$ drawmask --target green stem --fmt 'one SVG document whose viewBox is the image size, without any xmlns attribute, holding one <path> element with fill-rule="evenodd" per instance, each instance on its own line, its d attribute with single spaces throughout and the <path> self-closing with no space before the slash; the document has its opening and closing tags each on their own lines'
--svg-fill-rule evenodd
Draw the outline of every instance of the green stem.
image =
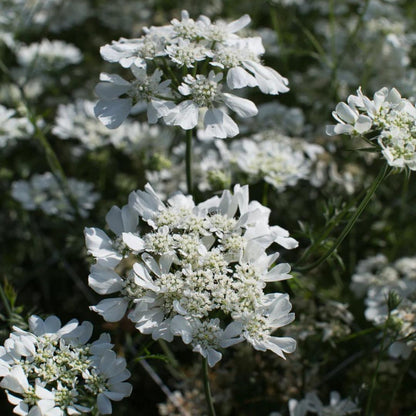
<svg viewBox="0 0 416 416">
<path fill-rule="evenodd" d="M 340 245 L 349 233 L 366 207 L 379 186 L 382 182 L 386 176 L 388 171 L 388 166 L 389 165 L 385 164 L 367 192 L 366 195 L 360 204 L 357 209 L 349 220 L 346 226 L 331 248 L 323 255 L 309 266 L 299 267 L 294 270 L 303 272 L 305 271 L 309 271 L 317 267 L 327 259 Z"/>
<path fill-rule="evenodd" d="M 268 182 L 264 182 L 263 187 L 262 204 L 263 205 L 267 207 L 268 203 L 268 192 L 269 186 Z"/>
<path fill-rule="evenodd" d="M 6 295 L 5 293 L 2 285 L 0 285 L 0 296 L 2 300 L 7 314 L 10 319 L 12 316 L 12 311 Z"/>
<path fill-rule="evenodd" d="M 209 381 L 208 376 L 208 368 L 207 359 L 204 357 L 202 357 L 203 375 L 203 379 L 205 395 L 208 409 L 208 412 L 209 416 L 216 416 L 215 408 L 214 407 L 211 393 Z"/>
<path fill-rule="evenodd" d="M 399 372 L 399 376 L 398 379 L 395 384 L 394 390 L 391 396 L 389 410 L 388 414 L 392 415 L 393 413 L 394 406 L 397 396 L 399 390 L 402 384 L 404 377 L 411 365 L 416 355 L 414 351 L 413 352 L 409 358 L 403 363 L 402 367 Z"/>
<path fill-rule="evenodd" d="M 44 149 L 47 161 L 65 196 L 66 196 L 76 215 L 79 215 L 78 205 L 69 187 L 67 178 L 60 162 L 55 152 L 46 137 L 42 130 L 38 127 L 36 122 L 31 116 L 30 118 L 33 126 L 35 130 L 35 136 L 39 141 Z"/>
<path fill-rule="evenodd" d="M 377 377 L 381 360 L 382 355 L 384 351 L 384 345 L 386 337 L 389 318 L 390 318 L 390 312 L 389 312 L 386 320 L 384 326 L 382 339 L 379 353 L 377 359 L 376 368 L 373 375 L 370 388 L 369 394 L 366 405 L 365 416 L 370 416 L 371 412 L 372 404 L 372 400 L 377 380 Z"/>
<path fill-rule="evenodd" d="M 35 131 L 35 136 L 40 142 L 45 152 L 47 161 L 63 192 L 74 210 L 75 214 L 79 214 L 78 205 L 69 188 L 67 178 L 56 154 L 47 139 L 43 131 L 39 127 L 37 123 L 36 117 L 32 112 L 23 87 L 14 80 L 6 65 L 0 60 L 0 68 L 10 80 L 10 82 L 18 88 L 21 98 L 26 110 L 27 116 Z"/>
<path fill-rule="evenodd" d="M 186 173 L 187 187 L 188 193 L 189 195 L 193 195 L 192 173 L 192 134 L 193 130 L 191 128 L 190 130 L 186 130 Z"/>
<path fill-rule="evenodd" d="M 364 192 L 358 197 L 360 198 L 355 199 L 342 209 L 343 210 L 329 220 L 326 227 L 318 238 L 314 240 L 312 244 L 308 247 L 305 250 L 294 266 L 296 268 L 304 262 L 321 244 L 329 235 L 332 231 L 343 219 L 347 215 L 350 210 L 364 194 Z"/>
</svg>

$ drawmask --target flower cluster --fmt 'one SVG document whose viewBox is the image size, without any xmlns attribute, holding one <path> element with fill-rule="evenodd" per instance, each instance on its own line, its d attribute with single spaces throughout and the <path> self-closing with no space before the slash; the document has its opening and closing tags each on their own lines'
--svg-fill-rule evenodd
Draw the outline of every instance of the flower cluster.
<svg viewBox="0 0 416 416">
<path fill-rule="evenodd" d="M 226 89 L 230 90 L 257 86 L 265 94 L 277 94 L 288 91 L 288 81 L 273 69 L 262 64 L 259 57 L 265 52 L 260 37 L 241 37 L 235 34 L 250 22 L 248 14 L 229 24 L 220 21 L 214 23 L 207 17 L 202 15 L 196 21 L 189 17 L 189 13 L 183 10 L 181 20 L 173 19 L 170 25 L 146 28 L 144 36 L 134 39 L 121 39 L 101 47 L 101 56 L 109 62 L 118 62 L 123 68 L 129 68 L 133 77 L 133 81 L 128 81 L 118 75 L 102 73 L 96 90 L 99 100 L 95 108 L 96 116 L 109 128 L 116 128 L 122 124 L 130 112 L 135 113 L 146 109 L 149 123 L 155 123 L 162 117 L 166 124 L 179 126 L 186 130 L 193 129 L 201 122 L 208 136 L 221 138 L 232 137 L 238 134 L 239 128 L 232 118 L 226 113 L 225 106 L 241 117 L 250 117 L 257 114 L 257 109 L 253 102 L 230 93 Z"/>
<path fill-rule="evenodd" d="M 330 394 L 330 402 L 328 405 L 324 405 L 315 392 L 306 394 L 305 398 L 299 401 L 293 399 L 289 400 L 289 412 L 290 416 L 304 416 L 312 414 L 320 416 L 345 416 L 360 413 L 361 409 L 357 407 L 356 403 L 349 399 L 342 399 L 339 393 L 333 390 Z M 270 414 L 270 416 L 280 416 L 280 413 L 275 412 Z"/>
<path fill-rule="evenodd" d="M 384 157 L 390 166 L 398 168 L 406 167 L 411 170 L 416 170 L 416 109 L 410 101 L 401 97 L 400 93 L 394 88 L 390 90 L 383 88 L 376 92 L 372 100 L 365 96 L 359 87 L 356 95 L 350 95 L 346 103 L 342 102 L 337 105 L 333 115 L 339 124 L 327 127 L 327 134 L 332 135 L 340 134 L 363 135 L 368 134 L 372 140 L 376 139 Z"/>
<path fill-rule="evenodd" d="M 295 349 L 295 342 L 292 338 L 271 336 L 273 331 L 289 323 L 295 318 L 287 295 L 280 293 L 264 293 L 265 284 L 290 278 L 288 263 L 276 263 L 280 253 L 268 255 L 265 250 L 274 242 L 288 249 L 296 248 L 297 243 L 283 227 L 267 225 L 270 210 L 255 201 L 249 202 L 248 187 L 236 185 L 233 194 L 229 191 L 196 205 L 191 197 L 179 193 L 170 198 L 166 206 L 148 184 L 144 190 L 130 193 L 129 203 L 121 208 L 113 207 L 105 219 L 114 236 L 110 238 L 103 230 L 88 227 L 85 231 L 87 249 L 96 259 L 89 277 L 89 284 L 99 295 L 118 294 L 114 297 L 106 298 L 92 308 L 110 322 L 119 321 L 130 308 L 128 316 L 140 332 L 170 341 L 177 335 L 208 359 L 210 367 L 222 358 L 218 350 L 246 340 L 257 350 L 271 350 L 280 356 Z"/>
<path fill-rule="evenodd" d="M 363 260 L 358 264 L 356 271 L 352 278 L 351 288 L 357 296 L 366 295 L 365 304 L 366 304 L 365 317 L 377 325 L 384 324 L 390 312 L 390 322 L 393 332 L 392 337 L 394 341 L 389 348 L 389 354 L 393 357 L 400 357 L 407 358 L 416 346 L 416 307 L 414 301 L 416 297 L 416 257 L 403 257 L 390 264 L 384 255 L 379 255 Z M 387 303 L 392 292 L 399 296 L 401 302 L 392 306 Z"/>
<path fill-rule="evenodd" d="M 63 191 L 62 187 L 52 173 L 46 172 L 42 174 L 34 174 L 29 181 L 23 180 L 19 180 L 12 183 L 11 194 L 13 198 L 21 203 L 26 210 L 33 210 L 40 209 L 48 215 L 59 215 L 62 219 L 71 220 L 74 218 L 75 210 L 73 204 L 76 203 L 78 213 L 84 218 L 88 216 L 88 212 L 94 208 L 95 203 L 99 198 L 99 194 L 93 191 L 93 184 L 70 178 L 67 180 L 68 189 L 74 201 L 70 201 Z"/>
<path fill-rule="evenodd" d="M 292 138 L 279 134 L 272 130 L 258 133 L 250 137 L 233 142 L 230 147 L 230 153 L 234 161 L 242 171 L 248 175 L 250 182 L 253 181 L 263 180 L 270 184 L 280 192 L 284 191 L 288 187 L 295 186 L 300 179 L 308 179 L 311 174 L 312 162 L 316 159 L 316 155 L 325 151 L 321 146 L 314 144 L 310 144 L 303 140 Z"/>
<path fill-rule="evenodd" d="M 167 130 L 159 126 L 150 126 L 146 123 L 134 122 L 127 121 L 118 129 L 114 131 L 108 129 L 101 123 L 97 119 L 94 114 L 94 107 L 95 103 L 89 100 L 77 99 L 74 103 L 63 105 L 59 105 L 55 120 L 55 124 L 52 130 L 53 134 L 62 139 L 78 139 L 82 145 L 77 149 L 77 153 L 81 153 L 86 150 L 93 150 L 105 146 L 112 145 L 116 148 L 128 154 L 136 153 L 141 150 L 146 149 L 148 153 L 150 148 L 160 147 L 167 148 L 170 144 L 171 140 L 171 136 Z M 155 140 L 156 138 L 160 139 L 162 135 L 164 140 Z"/>
<path fill-rule="evenodd" d="M 17 60 L 20 66 L 27 68 L 33 73 L 34 69 L 37 73 L 41 74 L 48 71 L 59 71 L 69 65 L 79 63 L 82 59 L 82 53 L 77 47 L 59 40 L 55 40 L 43 39 L 41 42 L 28 45 L 20 45 L 16 50 L 16 54 Z"/>
<path fill-rule="evenodd" d="M 50 316 L 44 320 L 34 314 L 29 319 L 29 332 L 16 327 L 0 350 L 0 375 L 3 379 L 0 384 L 6 391 L 9 402 L 15 406 L 14 413 L 23 416 L 29 415 L 60 416 L 87 414 L 112 414 L 111 400 L 118 401 L 131 394 L 132 388 L 130 384 L 124 381 L 130 377 L 125 358 L 117 357 L 113 350 L 109 334 L 102 334 L 98 340 L 88 343 L 93 330 L 92 324 L 87 321 L 80 324 L 74 319 L 61 327 L 61 321 L 55 316 Z"/>
<path fill-rule="evenodd" d="M 27 118 L 21 117 L 16 117 L 16 111 L 12 109 L 9 109 L 1 105 L 0 106 L 0 147 L 4 147 L 14 140 L 27 138 L 32 135 L 34 130 L 33 126 Z"/>
</svg>

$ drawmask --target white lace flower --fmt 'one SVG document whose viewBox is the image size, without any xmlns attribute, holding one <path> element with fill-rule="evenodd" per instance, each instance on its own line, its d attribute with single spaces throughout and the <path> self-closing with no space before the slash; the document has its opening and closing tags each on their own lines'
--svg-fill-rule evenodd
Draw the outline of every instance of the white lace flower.
<svg viewBox="0 0 416 416">
<path fill-rule="evenodd" d="M 242 171 L 248 175 L 250 181 L 257 181 L 262 179 L 269 183 L 279 191 L 283 191 L 289 186 L 295 186 L 300 179 L 306 179 L 310 175 L 312 163 L 302 147 L 307 147 L 300 145 L 298 140 L 269 132 L 272 134 L 257 135 L 252 138 L 243 139 L 232 143 L 230 149 L 230 154 L 235 162 Z"/>
<path fill-rule="evenodd" d="M 13 198 L 20 202 L 26 210 L 31 210 L 40 209 L 48 215 L 55 215 L 67 220 L 73 220 L 75 212 L 73 206 L 64 193 L 61 186 L 56 179 L 49 171 L 43 174 L 36 174 L 31 177 L 29 181 L 19 180 L 12 183 L 12 188 L 11 193 Z M 76 203 L 79 214 L 84 218 L 88 216 L 88 212 L 94 208 L 96 201 L 100 198 L 99 194 L 93 191 L 93 184 L 80 181 L 70 177 L 67 182 L 69 191 L 73 199 Z"/>
<path fill-rule="evenodd" d="M 416 276 L 415 272 L 416 258 L 412 257 L 406 257 L 399 259 L 393 263 L 389 263 L 386 257 L 381 254 L 361 261 L 358 265 L 355 273 L 352 277 L 351 287 L 358 297 L 366 294 L 365 303 L 366 307 L 365 312 L 366 319 L 377 325 L 383 325 L 389 315 L 388 297 L 391 292 L 395 292 L 402 300 L 395 308 L 390 311 L 390 320 L 395 328 L 395 332 L 391 333 L 392 343 L 388 351 L 391 356 L 407 358 L 416 346 L 416 341 L 413 335 L 416 330 L 414 320 L 416 311 L 414 307 L 414 299 L 416 295 Z"/>
<path fill-rule="evenodd" d="M 227 93 L 221 92 L 222 86 L 220 82 L 223 77 L 221 73 L 217 74 L 211 71 L 208 76 L 197 75 L 195 79 L 192 75 L 187 75 L 178 90 L 186 99 L 179 104 L 163 117 L 167 125 L 177 125 L 186 130 L 196 127 L 202 110 L 203 110 L 203 123 L 206 130 L 211 136 L 220 138 L 233 137 L 238 134 L 239 130 L 237 125 L 228 114 L 225 113 L 223 109 L 214 107 L 214 103 L 219 104 L 224 104 L 239 115 L 241 117 L 249 117 L 253 116 L 257 113 L 257 109 L 252 101 Z"/>
<path fill-rule="evenodd" d="M 182 337 L 184 343 L 189 343 L 213 365 L 221 358 L 220 348 L 225 348 L 246 338 L 242 332 L 249 318 L 263 320 L 262 333 L 252 333 L 253 345 L 257 346 L 264 341 L 271 345 L 276 338 L 270 336 L 271 332 L 293 319 L 287 298 L 282 302 L 272 301 L 271 295 L 263 295 L 266 283 L 289 279 L 290 265 L 277 262 L 279 253 L 269 255 L 265 252 L 274 242 L 288 249 L 296 247 L 298 243 L 285 230 L 277 226 L 269 226 L 268 221 L 270 210 L 255 201 L 249 202 L 248 187 L 235 186 L 233 194 L 229 191 L 196 205 L 191 197 L 178 193 L 169 199 L 166 205 L 150 186 L 146 184 L 145 191 L 131 192 L 128 204 L 121 209 L 113 207 L 106 219 L 117 238 L 110 239 L 103 231 L 91 228 L 86 230 L 86 240 L 89 251 L 98 262 L 90 268 L 89 284 L 98 294 L 114 296 L 105 298 L 92 308 L 108 321 L 119 321 L 129 309 L 128 317 L 140 332 L 170 341 L 177 335 Z M 282 356 L 282 351 L 292 352 L 295 341 L 288 338 L 279 338 L 274 351 Z M 136 228 L 140 218 L 140 235 Z M 119 224 L 118 228 L 113 225 L 116 218 Z"/>
<path fill-rule="evenodd" d="M 327 134 L 331 135 L 340 134 L 359 134 L 372 133 L 371 140 L 376 140 L 384 157 L 389 165 L 396 168 L 407 168 L 411 170 L 416 170 L 416 108 L 407 100 L 402 98 L 399 92 L 394 88 L 390 90 L 383 88 L 376 92 L 372 100 L 365 96 L 359 87 L 356 96 L 352 95 L 348 96 L 348 104 L 339 102 L 333 115 L 339 124 L 332 126 L 327 126 Z"/>
<path fill-rule="evenodd" d="M 288 403 L 289 411 L 290 416 L 305 416 L 311 414 L 315 414 L 321 416 L 345 416 L 354 414 L 358 414 L 361 410 L 354 401 L 348 398 L 346 399 L 342 399 L 339 393 L 335 391 L 331 391 L 330 396 L 330 402 L 328 405 L 324 405 L 315 392 L 309 393 L 301 400 L 290 399 Z M 280 413 L 273 413 L 269 416 L 280 416 Z"/>
<path fill-rule="evenodd" d="M 28 415 L 57 416 L 88 414 L 99 412 L 103 414 L 112 414 L 111 400 L 119 400 L 130 395 L 132 388 L 125 380 L 130 377 L 124 358 L 116 358 L 108 334 L 102 334 L 98 340 L 88 344 L 94 326 L 87 320 L 80 325 L 77 320 L 72 320 L 62 327 L 59 319 L 55 316 L 50 316 L 44 320 L 33 314 L 29 319 L 30 332 L 14 327 L 14 331 L 5 342 L 4 347 L 0 347 L 0 375 L 2 379 L 0 386 L 5 389 L 10 403 L 15 405 L 14 413 L 24 416 Z"/>
<path fill-rule="evenodd" d="M 128 68 L 134 65 L 139 68 L 146 68 L 146 60 L 151 60 L 156 57 L 166 55 L 165 49 L 166 41 L 162 35 L 161 37 L 156 30 L 149 29 L 147 34 L 140 38 L 136 39 L 131 39 L 121 38 L 117 41 L 115 41 L 100 48 L 100 53 L 103 59 L 109 62 L 118 62 L 123 68 Z"/>
<path fill-rule="evenodd" d="M 28 138 L 32 135 L 34 131 L 34 127 L 27 118 L 21 117 L 16 117 L 16 111 L 5 107 L 0 104 L 0 148 L 7 146 L 10 143 L 17 139 L 23 139 Z"/>
<path fill-rule="evenodd" d="M 192 19 L 187 11 L 182 11 L 181 20 L 173 19 L 170 25 L 146 28 L 144 36 L 134 39 L 120 39 L 104 46 L 100 49 L 102 57 L 109 62 L 117 62 L 125 68 L 129 68 L 138 81 L 129 82 L 116 75 L 101 74 L 101 82 L 97 86 L 96 91 L 100 99 L 96 107 L 96 115 L 108 128 L 117 128 L 126 118 L 129 113 L 147 107 L 149 122 L 154 123 L 162 116 L 167 125 L 177 125 L 186 130 L 196 127 L 201 117 L 205 130 L 205 136 L 222 138 L 235 136 L 239 131 L 237 125 L 222 108 L 216 108 L 217 105 L 224 105 L 244 118 L 257 114 L 257 109 L 251 101 L 223 92 L 221 80 L 226 74 L 227 86 L 231 89 L 258 86 L 262 92 L 269 94 L 277 94 L 288 91 L 288 81 L 272 68 L 263 65 L 260 61 L 260 57 L 265 51 L 260 37 L 241 37 L 235 34 L 250 22 L 248 14 L 230 23 L 220 21 L 212 23 L 208 17 L 202 15 L 196 20 Z M 160 90 L 148 92 L 148 86 L 143 85 L 144 80 L 149 78 L 146 73 L 147 69 L 155 67 Z M 209 65 L 215 66 L 217 74 L 212 71 L 208 73 Z"/>
<path fill-rule="evenodd" d="M 40 73 L 46 71 L 55 71 L 60 70 L 67 66 L 67 65 L 79 63 L 82 59 L 82 54 L 79 49 L 72 45 L 59 40 L 52 40 L 44 39 L 39 43 L 33 43 L 27 46 L 20 46 L 16 51 L 17 58 L 19 65 L 29 68 L 37 73 Z"/>
<path fill-rule="evenodd" d="M 227 70 L 227 86 L 231 89 L 236 89 L 243 88 L 247 86 L 252 87 L 258 86 L 263 93 L 275 95 L 289 91 L 288 84 L 288 80 L 282 76 L 272 68 L 264 66 L 260 62 L 259 56 L 265 52 L 261 42 L 261 38 L 245 38 L 235 40 L 229 43 L 225 46 L 220 46 L 215 50 L 211 65 L 219 67 Z"/>
<path fill-rule="evenodd" d="M 136 79 L 131 82 L 128 82 L 118 75 L 102 73 L 100 77 L 101 82 L 96 87 L 95 91 L 100 99 L 94 108 L 95 114 L 102 123 L 108 128 L 113 129 L 118 128 L 131 112 L 138 112 L 146 110 L 149 123 L 156 123 L 159 118 L 165 115 L 174 106 L 173 102 L 158 97 L 165 97 L 170 95 L 169 80 L 161 82 L 162 71 L 156 69 L 152 75 L 148 76 L 145 69 L 132 65 L 131 70 Z"/>
</svg>

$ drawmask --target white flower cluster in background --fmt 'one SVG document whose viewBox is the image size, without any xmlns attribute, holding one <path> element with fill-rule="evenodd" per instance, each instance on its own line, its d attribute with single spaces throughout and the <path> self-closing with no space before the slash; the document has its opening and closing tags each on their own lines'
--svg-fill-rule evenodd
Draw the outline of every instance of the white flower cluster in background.
<svg viewBox="0 0 416 416">
<path fill-rule="evenodd" d="M 144 36 L 134 39 L 120 39 L 104 46 L 100 49 L 102 58 L 110 62 L 117 62 L 124 68 L 130 69 L 133 78 L 129 81 L 115 74 L 102 73 L 96 90 L 99 100 L 95 108 L 96 116 L 109 128 L 118 128 L 129 114 L 147 110 L 148 123 L 155 123 L 161 117 L 167 125 L 179 126 L 188 131 L 202 124 L 206 135 L 221 138 L 232 137 L 240 133 L 236 122 L 228 115 L 228 109 L 245 118 L 257 115 L 257 109 L 254 103 L 247 99 L 239 97 L 226 91 L 248 87 L 258 87 L 263 93 L 276 95 L 288 91 L 288 81 L 273 69 L 262 64 L 260 58 L 265 51 L 260 37 L 241 37 L 235 34 L 249 24 L 250 20 L 248 14 L 229 24 L 221 21 L 213 22 L 206 16 L 200 16 L 196 21 L 189 17 L 189 13 L 183 10 L 181 20 L 173 19 L 170 25 L 146 28 Z"/>
<path fill-rule="evenodd" d="M 416 307 L 415 303 L 416 295 L 416 257 L 404 257 L 397 260 L 393 263 L 389 263 L 388 259 L 382 254 L 360 261 L 352 278 L 351 288 L 357 296 L 366 296 L 365 301 L 366 308 L 365 313 L 366 319 L 378 325 L 383 325 L 388 315 L 388 304 L 389 293 L 393 291 L 401 297 L 401 302 L 391 312 L 391 321 L 394 325 L 395 332 L 393 342 L 388 349 L 390 356 L 408 358 L 416 346 Z"/>
<path fill-rule="evenodd" d="M 174 336 L 181 336 L 184 343 L 191 344 L 194 350 L 207 358 L 211 367 L 223 357 L 218 350 L 245 340 L 258 350 L 270 350 L 280 356 L 294 351 L 296 344 L 292 338 L 272 336 L 275 330 L 291 322 L 294 318 L 287 293 L 264 293 L 267 282 L 275 282 L 290 278 L 290 265 L 277 262 L 280 253 L 266 254 L 266 249 L 275 242 L 287 249 L 294 249 L 298 244 L 282 227 L 268 225 L 270 210 L 255 201 L 249 202 L 248 187 L 236 185 L 233 194 L 228 190 L 195 206 L 192 197 L 177 193 L 165 204 L 148 184 L 143 191 L 132 192 L 129 197 L 129 203 L 121 208 L 114 206 L 107 215 L 106 221 L 113 234 L 111 238 L 99 228 L 85 228 L 86 246 L 96 260 L 89 277 L 89 285 L 100 295 L 116 295 L 104 299 L 91 308 L 110 322 L 119 321 L 129 309 L 128 317 L 140 332 L 151 335 L 155 339 L 173 340 Z"/>
<path fill-rule="evenodd" d="M 230 146 L 230 155 L 234 163 L 237 164 L 241 171 L 247 174 L 249 183 L 263 180 L 272 185 L 277 191 L 282 192 L 288 187 L 295 186 L 300 179 L 309 179 L 313 163 L 316 159 L 318 154 L 323 153 L 324 149 L 320 146 L 316 144 L 311 144 L 301 139 L 291 138 L 280 134 L 273 130 L 269 130 L 254 135 L 248 138 L 241 139 L 233 142 Z"/>
<path fill-rule="evenodd" d="M 346 103 L 342 102 L 337 105 L 333 115 L 338 124 L 327 127 L 327 134 L 332 135 L 340 134 L 361 135 L 370 134 L 372 140 L 376 140 L 381 149 L 383 155 L 389 165 L 396 168 L 407 168 L 411 170 L 416 170 L 416 109 L 410 101 L 401 97 L 400 93 L 395 89 L 382 88 L 374 94 L 373 101 L 365 96 L 359 87 L 356 95 L 350 95 Z"/>
<path fill-rule="evenodd" d="M 0 21 L 0 32 L 3 30 L 9 32 L 12 37 L 22 30 L 35 32 L 42 31 L 46 28 L 51 31 L 56 33 L 70 28 L 75 25 L 82 23 L 91 13 L 88 0 L 71 0 L 71 3 L 64 0 L 43 0 L 40 2 L 37 0 L 7 0 L 2 2 L 2 15 Z"/>
<path fill-rule="evenodd" d="M 60 40 L 54 40 L 44 39 L 40 42 L 33 43 L 29 45 L 20 45 L 17 47 L 15 52 L 19 65 L 28 69 L 29 71 L 39 73 L 51 71 L 59 71 L 69 65 L 81 62 L 82 58 L 82 54 L 80 50 L 73 45 Z"/>
<path fill-rule="evenodd" d="M 0 386 L 6 390 L 8 400 L 14 406 L 14 413 L 23 416 L 61 416 L 87 414 L 112 414 L 111 400 L 119 401 L 131 394 L 132 388 L 131 384 L 126 382 L 130 375 L 124 358 L 115 355 L 109 334 L 102 334 L 99 339 L 91 343 L 88 342 L 92 334 L 93 325 L 86 320 L 80 325 L 77 320 L 71 320 L 64 327 L 56 316 L 50 316 L 44 320 L 34 314 L 29 319 L 29 331 L 14 327 L 14 331 L 0 348 Z"/>
<path fill-rule="evenodd" d="M 350 399 L 342 399 L 339 393 L 335 391 L 330 392 L 330 402 L 328 405 L 324 405 L 315 392 L 307 393 L 304 399 L 300 400 L 290 399 L 288 404 L 290 416 L 306 416 L 312 414 L 320 416 L 345 416 L 360 413 L 361 409 L 357 407 L 356 403 Z M 277 412 L 273 412 L 268 416 L 281 416 L 281 414 Z"/>
<path fill-rule="evenodd" d="M 41 209 L 46 215 L 55 215 L 66 220 L 73 220 L 75 215 L 74 206 L 64 193 L 62 187 L 52 173 L 46 172 L 42 174 L 34 174 L 29 181 L 23 180 L 19 180 L 12 183 L 11 194 L 13 198 L 21 203 L 24 209 L 29 210 Z M 73 199 L 76 204 L 79 215 L 84 218 L 88 216 L 88 212 L 94 208 L 96 201 L 100 198 L 99 194 L 93 191 L 93 184 L 71 178 L 69 178 L 67 182 L 69 190 Z"/>
<path fill-rule="evenodd" d="M 27 118 L 23 117 L 16 117 L 16 111 L 12 109 L 9 109 L 1 105 L 0 106 L 0 148 L 4 147 L 13 142 L 17 139 L 26 139 L 33 134 L 34 130 L 33 126 Z"/>
<path fill-rule="evenodd" d="M 84 149 L 91 150 L 112 144 L 115 148 L 120 150 L 129 155 L 144 149 L 159 147 L 167 149 L 170 144 L 172 139 L 171 134 L 160 126 L 150 126 L 146 123 L 127 121 L 118 129 L 114 131 L 109 130 L 95 118 L 94 107 L 95 103 L 89 100 L 79 99 L 73 103 L 59 105 L 52 133 L 62 139 L 78 139 Z"/>
</svg>

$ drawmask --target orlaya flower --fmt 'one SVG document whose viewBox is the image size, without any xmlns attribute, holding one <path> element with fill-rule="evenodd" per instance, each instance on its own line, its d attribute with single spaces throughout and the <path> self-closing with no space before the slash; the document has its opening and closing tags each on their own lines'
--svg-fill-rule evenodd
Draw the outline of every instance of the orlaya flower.
<svg viewBox="0 0 416 416">
<path fill-rule="evenodd" d="M 99 99 L 94 109 L 96 117 L 108 128 L 113 129 L 118 128 L 131 112 L 136 113 L 142 111 L 147 110 L 148 121 L 152 124 L 156 123 L 159 118 L 167 114 L 168 110 L 173 109 L 174 103 L 164 98 L 169 98 L 171 93 L 169 88 L 170 80 L 161 81 L 162 71 L 157 68 L 152 75 L 148 76 L 145 68 L 143 68 L 132 65 L 130 69 L 136 78 L 130 82 L 115 74 L 102 73 L 100 76 L 100 82 L 96 85 L 95 91 Z"/>
<path fill-rule="evenodd" d="M 204 127 L 211 136 L 220 138 L 233 137 L 238 134 L 239 130 L 237 125 L 229 115 L 224 110 L 220 105 L 224 104 L 238 115 L 242 117 L 250 117 L 257 114 L 257 108 L 254 103 L 249 100 L 227 93 L 221 92 L 222 86 L 220 82 L 223 77 L 222 73 L 215 74 L 212 70 L 206 78 L 203 74 L 195 77 L 188 75 L 184 78 L 184 82 L 179 86 L 178 90 L 186 99 L 177 105 L 163 117 L 166 124 L 179 126 L 185 130 L 192 129 L 197 126 L 200 117 L 202 117 Z M 221 107 L 216 109 L 215 104 Z"/>
</svg>

